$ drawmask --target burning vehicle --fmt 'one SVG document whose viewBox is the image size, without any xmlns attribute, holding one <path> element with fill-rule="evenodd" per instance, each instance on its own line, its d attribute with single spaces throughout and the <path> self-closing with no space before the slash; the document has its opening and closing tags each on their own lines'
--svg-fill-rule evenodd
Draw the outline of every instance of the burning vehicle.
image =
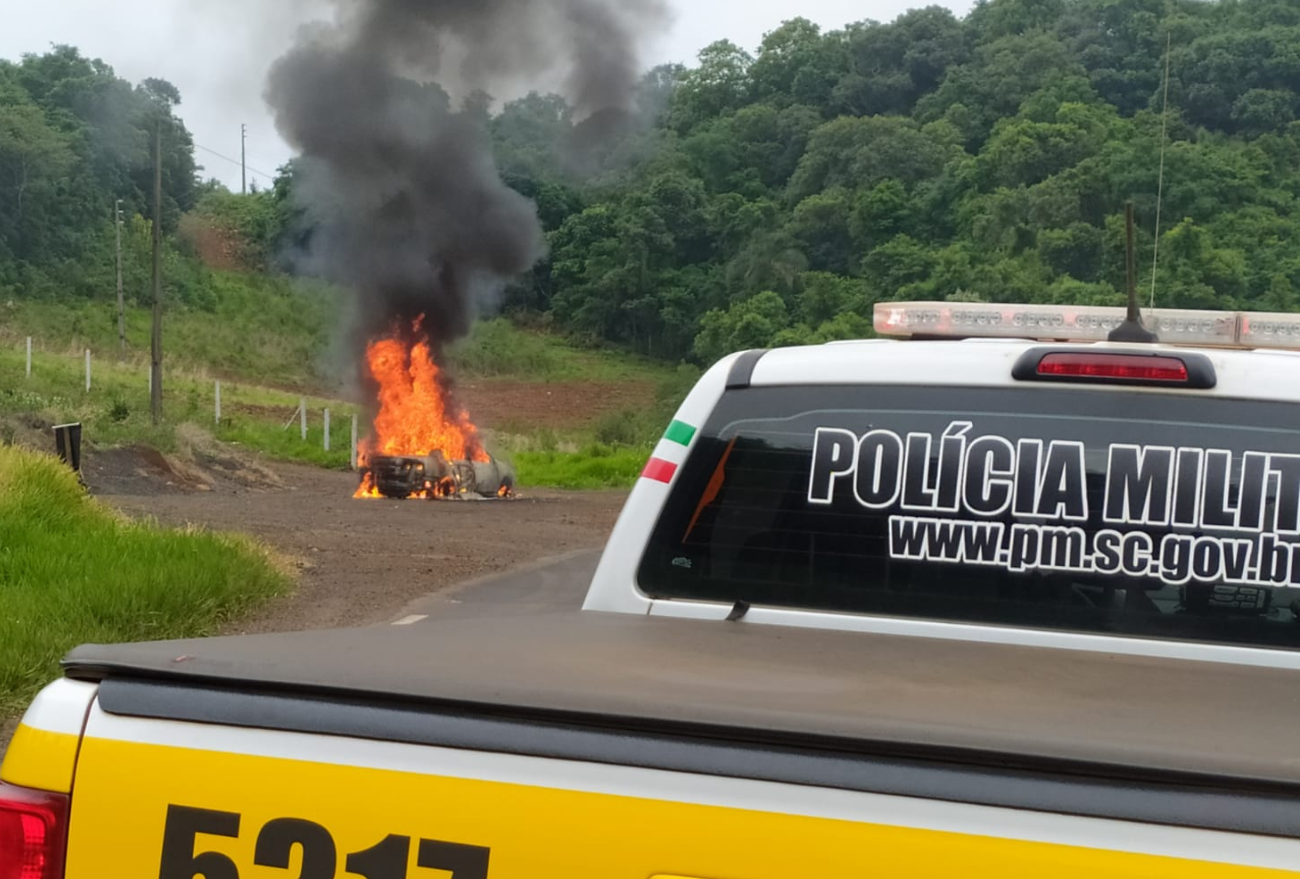
<svg viewBox="0 0 1300 879">
<path fill-rule="evenodd" d="M 408 327 L 399 327 L 386 337 L 369 343 L 364 364 L 368 383 L 374 385 L 378 408 L 371 435 L 360 445 L 358 461 L 362 481 L 354 497 L 361 499 L 424 499 L 513 498 L 516 478 L 512 468 L 488 454 L 467 411 L 455 405 L 450 383 L 436 361 L 422 315 Z"/>
<path fill-rule="evenodd" d="M 670 18 L 666 0 L 565 0 L 561 3 L 445 0 L 323 0 L 309 4 L 311 26 L 300 28 L 291 48 L 271 65 L 263 94 L 280 135 L 296 154 L 289 192 L 293 225 L 284 257 L 300 274 L 324 279 L 349 294 L 346 347 L 366 385 L 375 385 L 373 431 L 357 453 L 362 479 L 357 498 L 510 496 L 516 481 L 510 470 L 487 454 L 467 413 L 457 406 L 438 362 L 449 346 L 469 335 L 476 319 L 501 308 L 508 287 L 526 276 L 547 254 L 547 237 L 537 201 L 508 183 L 493 155 L 492 94 L 507 103 L 544 81 L 565 92 L 564 134 L 554 142 L 572 173 L 598 172 L 644 115 L 642 40 L 666 31 Z"/>
<path fill-rule="evenodd" d="M 464 461 L 448 461 L 439 451 L 427 457 L 374 456 L 362 472 L 362 496 L 395 499 L 446 499 L 472 497 L 503 498 L 514 496 L 515 473 L 508 465 L 491 458 L 487 462 Z"/>
</svg>

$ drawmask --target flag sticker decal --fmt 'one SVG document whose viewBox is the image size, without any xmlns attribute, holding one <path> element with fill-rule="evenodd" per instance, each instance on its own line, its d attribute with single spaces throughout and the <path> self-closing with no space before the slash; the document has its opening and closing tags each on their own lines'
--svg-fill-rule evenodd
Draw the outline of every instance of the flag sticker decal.
<svg viewBox="0 0 1300 879">
<path fill-rule="evenodd" d="M 652 457 L 647 464 L 642 474 L 642 478 L 660 482 L 667 484 L 671 481 L 677 470 L 678 465 L 662 459 Z"/>
<path fill-rule="evenodd" d="M 663 438 L 683 446 L 689 446 L 697 432 L 697 428 L 680 421 L 674 420 L 669 427 Z"/>
</svg>

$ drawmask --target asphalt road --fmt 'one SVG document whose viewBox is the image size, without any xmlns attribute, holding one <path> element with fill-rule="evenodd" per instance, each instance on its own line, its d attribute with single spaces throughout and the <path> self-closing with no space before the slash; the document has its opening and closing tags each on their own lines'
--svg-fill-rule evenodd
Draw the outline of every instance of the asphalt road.
<svg viewBox="0 0 1300 879">
<path fill-rule="evenodd" d="M 576 551 L 523 566 L 505 573 L 479 578 L 431 594 L 408 604 L 389 625 L 414 625 L 432 619 L 462 619 L 493 616 L 538 614 L 580 609 L 600 558 L 601 549 Z"/>
</svg>

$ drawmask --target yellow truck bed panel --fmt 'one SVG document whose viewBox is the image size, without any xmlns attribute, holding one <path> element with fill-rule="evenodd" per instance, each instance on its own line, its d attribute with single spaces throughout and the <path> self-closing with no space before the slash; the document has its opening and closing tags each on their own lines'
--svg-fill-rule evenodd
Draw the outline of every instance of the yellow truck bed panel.
<svg viewBox="0 0 1300 879">
<path fill-rule="evenodd" d="M 76 779 L 67 878 L 158 876 L 162 879 L 190 879 L 203 869 L 208 878 L 295 876 L 312 879 L 347 876 L 521 879 L 584 877 L 639 879 L 662 875 L 718 879 L 789 879 L 793 877 L 1066 877 L 1220 877 L 1290 875 L 1284 868 L 1300 863 L 1300 841 L 1065 816 L 511 755 L 113 717 L 96 710 L 91 717 Z"/>
</svg>

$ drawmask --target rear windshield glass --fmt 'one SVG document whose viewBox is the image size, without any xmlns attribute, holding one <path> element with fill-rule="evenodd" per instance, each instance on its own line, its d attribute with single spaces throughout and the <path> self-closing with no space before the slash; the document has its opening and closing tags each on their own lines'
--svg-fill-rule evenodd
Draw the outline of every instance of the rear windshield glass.
<svg viewBox="0 0 1300 879">
<path fill-rule="evenodd" d="M 1027 388 L 792 387 L 729 391 L 711 417 L 669 498 L 639 570 L 639 586 L 651 597 L 732 602 L 915 618 L 1275 647 L 1300 647 L 1300 419 L 1293 405 L 1096 390 Z"/>
</svg>

